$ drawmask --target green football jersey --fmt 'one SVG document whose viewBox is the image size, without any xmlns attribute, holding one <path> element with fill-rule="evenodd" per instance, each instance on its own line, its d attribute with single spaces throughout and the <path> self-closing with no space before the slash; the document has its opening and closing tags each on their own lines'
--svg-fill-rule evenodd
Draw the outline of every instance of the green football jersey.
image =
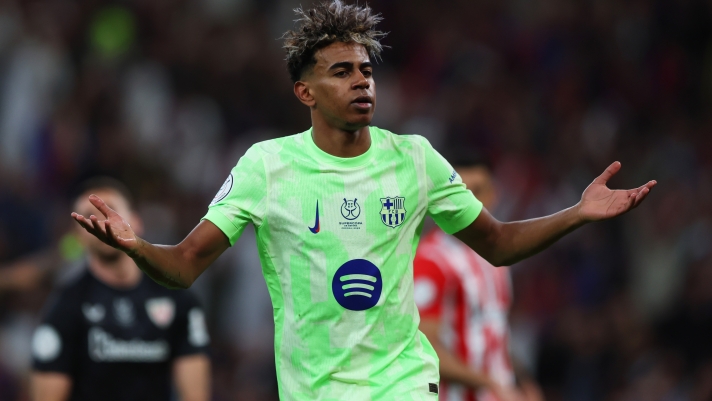
<svg viewBox="0 0 712 401">
<path fill-rule="evenodd" d="M 327 154 L 314 144 L 311 131 L 255 144 L 241 158 L 211 204 L 205 218 L 221 229 L 233 245 L 249 222 L 254 224 L 263 272 L 274 308 L 276 367 L 281 400 L 331 400 L 437 400 L 438 358 L 426 337 L 418 331 L 419 317 L 413 297 L 413 262 L 425 215 L 430 215 L 445 232 L 454 233 L 473 223 L 483 206 L 465 186 L 449 164 L 421 136 L 401 136 L 370 126 L 371 145 L 365 154 L 351 158 L 340 158 Z"/>
</svg>

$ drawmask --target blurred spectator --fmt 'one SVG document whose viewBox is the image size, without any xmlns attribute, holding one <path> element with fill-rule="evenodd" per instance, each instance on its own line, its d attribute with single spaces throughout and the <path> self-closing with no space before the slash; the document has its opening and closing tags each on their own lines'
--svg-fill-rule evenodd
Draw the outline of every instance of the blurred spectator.
<svg viewBox="0 0 712 401">
<path fill-rule="evenodd" d="M 170 400 L 172 384 L 183 401 L 208 401 L 210 397 L 210 373 L 206 347 L 209 341 L 204 314 L 192 293 L 171 291 L 158 285 L 141 272 L 130 257 L 108 246 L 77 226 L 75 230 L 86 253 L 85 270 L 59 289 L 46 309 L 32 339 L 33 372 L 31 379 L 32 399 L 36 401 L 94 400 Z M 88 195 L 93 194 L 103 197 L 112 208 L 125 215 L 137 232 L 141 232 L 142 222 L 134 212 L 128 192 L 120 183 L 104 178 L 96 178 L 84 184 L 74 203 L 73 210 L 89 215 L 99 213 L 89 202 Z"/>
</svg>

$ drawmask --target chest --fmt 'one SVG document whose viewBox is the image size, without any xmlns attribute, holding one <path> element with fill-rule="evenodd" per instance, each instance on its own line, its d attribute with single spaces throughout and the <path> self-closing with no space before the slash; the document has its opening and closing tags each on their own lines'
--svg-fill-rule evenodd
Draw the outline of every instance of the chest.
<svg viewBox="0 0 712 401">
<path fill-rule="evenodd" d="M 391 240 L 413 231 L 421 222 L 427 208 L 427 188 L 423 169 L 412 160 L 404 157 L 394 161 L 376 162 L 358 169 L 340 169 L 320 166 L 302 161 L 295 161 L 288 166 L 272 169 L 269 174 L 269 187 L 267 217 L 271 226 L 279 226 L 278 230 L 299 237 L 306 234 L 328 233 L 336 237 L 353 241 L 365 240 L 372 241 L 374 236 L 382 239 Z"/>
</svg>

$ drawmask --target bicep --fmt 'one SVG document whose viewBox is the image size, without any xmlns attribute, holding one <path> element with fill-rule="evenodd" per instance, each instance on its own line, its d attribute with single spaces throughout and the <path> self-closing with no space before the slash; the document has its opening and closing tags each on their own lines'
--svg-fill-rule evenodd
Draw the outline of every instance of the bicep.
<svg viewBox="0 0 712 401">
<path fill-rule="evenodd" d="M 177 358 L 173 365 L 173 371 L 174 381 L 180 395 L 181 401 L 206 401 L 210 399 L 211 388 L 210 387 L 210 362 L 207 356 L 203 354 L 195 354 Z"/>
<path fill-rule="evenodd" d="M 71 378 L 66 374 L 55 372 L 34 372 L 31 377 L 31 393 L 33 401 L 64 401 L 68 399 L 72 384 Z"/>
<path fill-rule="evenodd" d="M 198 224 L 178 246 L 185 259 L 191 260 L 193 265 L 197 265 L 199 270 L 198 275 L 217 259 L 222 253 L 230 247 L 230 242 L 226 235 L 213 223 L 208 220 L 203 220 Z"/>
<path fill-rule="evenodd" d="M 249 149 L 232 170 L 226 182 L 209 206 L 208 211 L 203 220 L 209 221 L 227 237 L 229 245 L 233 245 L 240 236 L 247 225 L 251 222 L 256 227 L 260 227 L 266 214 L 268 197 L 267 190 L 267 172 L 265 168 L 265 164 L 262 159 L 263 153 L 259 145 L 255 145 Z"/>
<path fill-rule="evenodd" d="M 423 146 L 425 154 L 425 173 L 427 185 L 428 208 L 427 212 L 441 229 L 449 234 L 460 231 L 476 219 L 483 207 L 482 203 L 467 189 L 461 178 L 447 161 L 424 139 Z"/>
<path fill-rule="evenodd" d="M 483 207 L 477 218 L 470 224 L 453 235 L 467 245 L 486 260 L 490 261 L 493 255 L 497 241 L 501 231 L 502 223 L 493 217 L 486 208 Z"/>
</svg>

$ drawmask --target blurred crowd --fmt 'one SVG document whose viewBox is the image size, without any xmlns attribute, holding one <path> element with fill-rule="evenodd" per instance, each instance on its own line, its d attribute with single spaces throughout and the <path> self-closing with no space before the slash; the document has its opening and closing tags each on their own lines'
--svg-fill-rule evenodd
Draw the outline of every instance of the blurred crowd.
<svg viewBox="0 0 712 401">
<path fill-rule="evenodd" d="M 375 70 L 378 98 L 375 125 L 403 134 L 421 134 L 446 155 L 450 149 L 468 149 L 490 161 L 498 184 L 499 205 L 492 213 L 503 221 L 541 216 L 575 204 L 586 185 L 615 159 L 624 167 L 609 185 L 626 189 L 656 178 L 659 184 L 642 207 L 614 221 L 587 226 L 545 252 L 513 268 L 515 304 L 512 313 L 512 351 L 541 383 L 548 401 L 712 401 L 712 88 L 712 3 L 706 0 L 409 0 L 373 0 L 368 3 L 383 15 L 386 49 Z M 135 192 L 150 242 L 176 243 L 197 223 L 232 166 L 253 142 L 305 131 L 310 124 L 308 111 L 293 96 L 279 37 L 293 26 L 293 7 L 312 3 L 306 0 L 0 0 L 0 272 L 32 258 L 64 266 L 54 274 L 25 278 L 30 285 L 7 288 L 0 281 L 0 400 L 25 400 L 31 336 L 43 304 L 63 273 L 81 263 L 81 252 L 71 238 L 70 189 L 81 180 L 99 173 L 122 179 Z M 254 246 L 254 236 L 251 230 L 193 286 L 210 313 L 215 400 L 276 400 L 271 308 Z"/>
</svg>

